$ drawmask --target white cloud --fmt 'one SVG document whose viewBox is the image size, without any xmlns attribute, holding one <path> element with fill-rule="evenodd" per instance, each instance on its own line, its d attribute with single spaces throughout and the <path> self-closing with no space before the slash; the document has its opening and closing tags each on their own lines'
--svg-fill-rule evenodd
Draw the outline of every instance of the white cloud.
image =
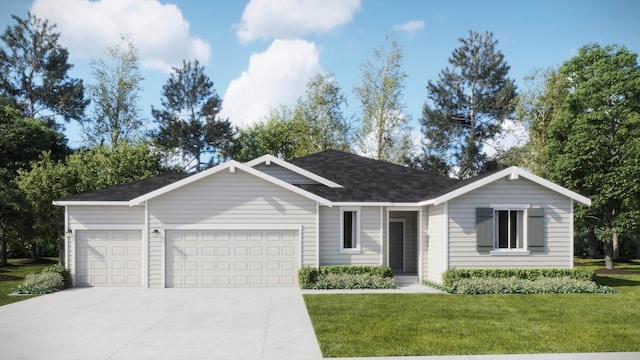
<svg viewBox="0 0 640 360">
<path fill-rule="evenodd" d="M 308 34 L 328 32 L 351 21 L 355 12 L 360 8 L 361 0 L 251 0 L 246 6 L 242 15 L 241 23 L 235 26 L 237 30 L 236 34 L 241 43 L 247 43 L 258 39 L 281 38 L 297 38 Z"/>
<path fill-rule="evenodd" d="M 190 35 L 189 24 L 183 17 L 179 8 L 172 4 L 162 4 L 156 0 L 101 0 L 97 1 L 81 0 L 36 0 L 31 7 L 31 12 L 58 25 L 58 30 L 61 34 L 61 43 L 69 49 L 71 56 L 93 58 L 102 56 L 105 49 L 118 43 L 121 35 L 128 34 L 132 37 L 142 59 L 141 63 L 143 67 L 168 72 L 171 66 L 179 66 L 183 59 L 192 60 L 197 59 L 204 63 L 208 61 L 211 53 L 210 46 L 206 41 Z"/>
<path fill-rule="evenodd" d="M 413 20 L 402 24 L 396 24 L 392 27 L 394 31 L 405 32 L 409 34 L 410 35 L 412 35 L 417 31 L 425 27 L 425 22 L 422 20 Z"/>
<path fill-rule="evenodd" d="M 262 120 L 269 114 L 271 109 L 278 107 L 282 104 L 292 107 L 305 90 L 306 84 L 310 77 L 322 70 L 319 64 L 319 53 L 314 43 L 301 40 L 286 40 L 276 39 L 265 52 L 253 54 L 250 58 L 248 69 L 230 83 L 224 95 L 221 116 L 230 120 L 236 126 L 247 126 Z"/>
</svg>

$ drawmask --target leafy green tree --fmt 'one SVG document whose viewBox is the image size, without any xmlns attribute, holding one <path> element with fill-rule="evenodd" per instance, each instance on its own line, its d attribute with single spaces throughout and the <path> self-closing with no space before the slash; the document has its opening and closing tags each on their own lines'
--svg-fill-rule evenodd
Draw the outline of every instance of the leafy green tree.
<svg viewBox="0 0 640 360">
<path fill-rule="evenodd" d="M 518 103 L 516 109 L 516 118 L 524 123 L 529 132 L 529 140 L 525 157 L 525 166 L 537 175 L 546 178 L 549 174 L 548 133 L 551 126 L 562 112 L 567 89 L 566 78 L 560 76 L 558 68 L 551 67 L 546 69 L 535 69 L 525 77 L 525 85 L 518 97 Z"/>
<path fill-rule="evenodd" d="M 32 212 L 32 216 L 35 222 L 34 230 L 37 237 L 44 242 L 57 241 L 58 249 L 62 250 L 64 225 L 63 219 L 64 209 L 51 203 L 55 200 L 78 193 L 143 179 L 157 175 L 162 172 L 169 171 L 162 163 L 162 154 L 157 153 L 149 144 L 143 142 L 132 144 L 121 140 L 117 145 L 104 145 L 77 152 L 69 156 L 64 160 L 55 160 L 49 152 L 44 153 L 38 161 L 34 162 L 31 170 L 19 170 L 17 185 L 24 194 Z"/>
<path fill-rule="evenodd" d="M 22 234 L 25 239 L 28 235 L 24 230 L 29 227 L 31 217 L 29 213 L 29 209 L 23 195 L 14 181 L 19 170 L 30 169 L 31 162 L 37 160 L 42 152 L 49 151 L 57 158 L 65 156 L 68 151 L 64 135 L 51 128 L 46 120 L 23 118 L 19 111 L 7 106 L 0 106 L 0 200 L 0 252 L 0 265 L 6 265 L 7 245 L 9 238 L 9 234 Z"/>
<path fill-rule="evenodd" d="M 211 163 L 230 157 L 234 148 L 233 140 L 235 131 L 228 120 L 222 120 L 217 117 L 222 107 L 222 101 L 213 88 L 213 83 L 204 73 L 204 68 L 197 60 L 193 63 L 184 61 L 181 69 L 173 68 L 173 72 L 167 82 L 163 87 L 162 110 L 152 109 L 152 114 L 159 126 L 159 130 L 154 134 L 158 144 L 169 149 L 178 149 L 182 154 L 190 169 L 198 171 L 203 169 L 202 155 L 206 153 L 213 154 Z"/>
<path fill-rule="evenodd" d="M 110 143 L 116 145 L 123 140 L 131 140 L 140 132 L 144 125 L 139 104 L 139 94 L 142 90 L 141 83 L 144 80 L 140 72 L 138 51 L 129 37 L 122 37 L 122 43 L 107 49 L 107 59 L 102 58 L 92 63 L 92 74 L 96 82 L 88 87 L 93 104 L 93 111 L 92 121 L 86 124 L 84 130 L 85 134 L 91 142 L 101 144 L 106 140 Z"/>
<path fill-rule="evenodd" d="M 26 19 L 13 16 L 16 24 L 8 27 L 0 37 L 5 45 L 0 51 L 0 95 L 5 98 L 11 99 L 13 104 L 23 111 L 23 116 L 30 118 L 45 118 L 52 119 L 58 115 L 68 122 L 72 120 L 82 121 L 85 108 L 89 101 L 84 99 L 84 90 L 82 80 L 70 78 L 68 73 L 72 66 L 68 62 L 68 51 L 57 43 L 61 34 L 55 32 L 56 25 L 49 24 L 48 20 L 43 20 L 30 13 Z"/>
<path fill-rule="evenodd" d="M 402 67 L 404 54 L 393 36 L 387 35 L 384 44 L 372 51 L 372 58 L 361 65 L 361 85 L 353 89 L 361 105 L 361 125 L 356 131 L 355 141 L 360 151 L 379 160 L 399 163 L 410 155 L 412 147 L 410 129 L 408 125 L 409 117 L 404 113 L 405 107 L 403 102 L 404 82 L 407 76 Z"/>
<path fill-rule="evenodd" d="M 266 154 L 270 154 L 284 160 L 289 160 L 296 157 L 296 150 L 300 143 L 297 138 L 298 132 L 296 128 L 298 124 L 294 119 L 292 111 L 285 106 L 280 107 L 282 108 L 272 110 L 271 114 L 265 123 L 257 123 L 239 132 L 237 143 L 238 148 L 234 156 L 235 160 L 243 162 L 253 159 Z"/>
<path fill-rule="evenodd" d="M 293 115 L 297 124 L 296 128 L 301 130 L 296 156 L 303 156 L 329 149 L 335 149 L 345 151 L 350 151 L 350 124 L 343 114 L 342 107 L 348 103 L 341 91 L 340 87 L 331 74 L 325 73 L 319 73 L 312 77 L 307 84 L 305 97 L 299 99 Z"/>
<path fill-rule="evenodd" d="M 449 60 L 451 67 L 447 66 L 440 74 L 437 82 L 429 81 L 427 86 L 428 100 L 423 107 L 423 116 L 420 121 L 425 138 L 424 149 L 427 158 L 443 161 L 449 165 L 449 171 L 455 169 L 459 178 L 469 178 L 482 172 L 488 159 L 482 149 L 485 144 L 500 134 L 503 121 L 514 113 L 516 90 L 514 81 L 508 77 L 509 67 L 504 59 L 504 54 L 496 48 L 498 41 L 493 38 L 493 33 L 487 32 L 483 35 L 475 31 L 470 31 L 468 39 L 460 38 L 461 45 L 453 53 Z"/>
<path fill-rule="evenodd" d="M 620 233 L 634 228 L 634 216 L 627 216 L 638 209 L 634 208 L 640 195 L 640 110 L 640 69 L 637 63 L 637 54 L 617 45 L 600 46 L 595 43 L 579 48 L 577 55 L 563 64 L 559 70 L 560 75 L 566 79 L 565 96 L 563 111 L 549 129 L 549 153 L 551 179 L 592 199 L 592 207 L 577 207 L 576 215 L 595 228 L 597 234 L 604 243 L 606 268 L 614 268 L 614 250 Z"/>
</svg>

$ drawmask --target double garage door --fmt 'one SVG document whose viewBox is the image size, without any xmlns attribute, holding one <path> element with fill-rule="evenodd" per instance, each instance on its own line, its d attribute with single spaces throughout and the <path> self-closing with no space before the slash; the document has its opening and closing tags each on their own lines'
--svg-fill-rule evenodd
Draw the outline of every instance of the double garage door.
<svg viewBox="0 0 640 360">
<path fill-rule="evenodd" d="M 298 231 L 291 230 L 207 231 L 187 231 L 167 230 L 165 234 L 165 287 L 236 287 L 259 286 L 293 286 L 296 282 L 296 265 L 299 260 L 299 238 Z M 76 279 L 76 286 L 143 286 L 143 273 L 142 232 L 138 230 L 134 231 L 94 231 L 82 230 L 77 232 Z"/>
<path fill-rule="evenodd" d="M 298 253 L 298 231 L 285 230 L 253 231 L 166 231 L 166 287 L 236 287 L 259 286 L 295 286 L 296 268 Z"/>
</svg>

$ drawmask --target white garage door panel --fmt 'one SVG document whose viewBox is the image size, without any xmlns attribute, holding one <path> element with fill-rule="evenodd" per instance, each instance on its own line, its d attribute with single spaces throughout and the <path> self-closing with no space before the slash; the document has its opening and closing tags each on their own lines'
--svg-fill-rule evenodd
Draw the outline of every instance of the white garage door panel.
<svg viewBox="0 0 640 360">
<path fill-rule="evenodd" d="M 141 231 L 92 231 L 85 230 L 77 232 L 76 244 L 78 249 L 76 261 L 77 265 L 76 286 L 141 286 L 142 282 L 141 273 L 141 255 L 142 235 Z"/>
<path fill-rule="evenodd" d="M 166 231 L 166 287 L 231 287 L 254 286 L 296 286 L 296 260 L 298 256 L 298 232 L 293 230 L 277 231 L 279 230 L 257 231 Z"/>
</svg>

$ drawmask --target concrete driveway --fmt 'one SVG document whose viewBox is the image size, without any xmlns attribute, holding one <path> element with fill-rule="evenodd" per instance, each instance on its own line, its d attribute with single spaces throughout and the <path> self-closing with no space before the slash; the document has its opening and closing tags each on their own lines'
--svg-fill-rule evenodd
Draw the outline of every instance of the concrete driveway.
<svg viewBox="0 0 640 360">
<path fill-rule="evenodd" d="M 321 353 L 300 292 L 297 288 L 216 289 L 128 289 L 82 288 L 68 290 L 0 307 L 0 358 L 5 359 L 254 359 L 322 359 Z"/>
</svg>

